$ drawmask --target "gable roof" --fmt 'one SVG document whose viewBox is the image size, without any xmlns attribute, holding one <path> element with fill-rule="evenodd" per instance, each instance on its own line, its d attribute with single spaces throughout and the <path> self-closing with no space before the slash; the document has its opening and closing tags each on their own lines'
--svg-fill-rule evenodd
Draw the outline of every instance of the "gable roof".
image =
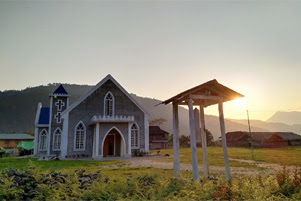
<svg viewBox="0 0 301 201">
<path fill-rule="evenodd" d="M 68 95 L 67 91 L 66 91 L 62 85 L 61 83 L 58 88 L 53 92 L 53 95 Z"/>
<path fill-rule="evenodd" d="M 222 97 L 222 101 L 225 102 L 239 98 L 244 97 L 242 94 L 238 93 L 231 89 L 219 83 L 218 83 L 216 79 L 212 80 L 192 88 L 180 93 L 177 95 L 160 103 L 161 104 L 167 104 L 171 102 L 179 102 L 186 101 L 188 100 L 190 95 L 213 95 Z M 220 101 L 218 100 L 203 100 L 201 104 L 205 107 L 216 104 Z"/>
<path fill-rule="evenodd" d="M 109 74 L 85 94 L 82 96 L 65 110 L 62 112 L 62 116 L 63 116 L 68 113 L 72 110 L 88 97 L 93 93 L 100 87 L 109 80 L 110 80 L 126 95 L 139 109 L 147 115 L 149 116 L 149 115 L 143 107 L 139 104 L 138 103 L 123 87 Z"/>
<path fill-rule="evenodd" d="M 42 107 L 40 111 L 40 115 L 39 117 L 38 124 L 49 124 L 49 116 L 50 108 L 48 107 Z"/>
<path fill-rule="evenodd" d="M 0 139 L 21 139 L 19 140 L 24 139 L 34 139 L 34 136 L 33 136 L 26 134 L 0 134 Z"/>
<path fill-rule="evenodd" d="M 169 134 L 169 133 L 163 130 L 158 126 L 149 126 L 149 132 L 150 136 L 152 134 L 165 134 L 163 135 L 168 134 Z"/>
</svg>

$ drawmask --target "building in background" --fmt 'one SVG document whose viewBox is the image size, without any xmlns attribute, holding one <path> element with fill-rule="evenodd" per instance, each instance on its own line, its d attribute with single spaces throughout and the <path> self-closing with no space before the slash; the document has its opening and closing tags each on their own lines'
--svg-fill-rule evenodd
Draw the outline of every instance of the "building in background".
<svg viewBox="0 0 301 201">
<path fill-rule="evenodd" d="M 237 131 L 235 132 L 228 132 L 226 135 L 227 146 L 232 147 L 250 147 L 251 145 L 251 137 L 252 139 L 253 145 L 255 145 L 255 147 L 268 148 L 277 148 L 287 146 L 301 146 L 301 136 L 297 134 L 290 132 L 251 132 L 251 136 L 249 132 Z"/>
<path fill-rule="evenodd" d="M 167 147 L 168 139 L 168 135 L 169 133 L 163 130 L 158 126 L 149 126 L 149 145 L 150 149 L 166 149 Z"/>
</svg>

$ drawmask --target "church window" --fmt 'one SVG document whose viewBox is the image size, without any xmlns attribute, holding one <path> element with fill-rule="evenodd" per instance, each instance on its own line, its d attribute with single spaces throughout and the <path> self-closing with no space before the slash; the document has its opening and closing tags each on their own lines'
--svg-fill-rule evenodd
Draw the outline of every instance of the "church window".
<svg viewBox="0 0 301 201">
<path fill-rule="evenodd" d="M 131 127 L 131 147 L 138 147 L 138 128 L 136 124 L 134 123 Z"/>
<path fill-rule="evenodd" d="M 82 123 L 84 122 L 79 122 L 76 127 L 75 132 L 75 150 L 81 151 L 85 150 L 85 141 L 86 129 L 84 124 Z"/>
<path fill-rule="evenodd" d="M 54 132 L 53 150 L 60 150 L 61 146 L 61 129 L 59 128 L 57 128 Z"/>
<path fill-rule="evenodd" d="M 39 145 L 39 149 L 42 151 L 46 150 L 47 144 L 47 131 L 44 129 L 43 129 L 40 134 Z"/>
<path fill-rule="evenodd" d="M 112 93 L 110 92 L 108 92 L 105 97 L 104 102 L 104 114 L 107 116 L 114 116 L 114 106 L 115 102 L 114 101 L 114 97 Z"/>
</svg>

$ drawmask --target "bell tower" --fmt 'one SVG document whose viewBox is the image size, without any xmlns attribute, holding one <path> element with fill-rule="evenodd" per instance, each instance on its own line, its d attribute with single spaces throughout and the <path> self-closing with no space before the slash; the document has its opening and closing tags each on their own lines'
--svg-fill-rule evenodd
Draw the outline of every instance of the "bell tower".
<svg viewBox="0 0 301 201">
<path fill-rule="evenodd" d="M 48 145 L 47 154 L 48 156 L 53 155 L 60 155 L 60 151 L 61 137 L 57 137 L 59 136 L 58 132 L 63 130 L 62 129 L 63 121 L 62 122 L 61 114 L 64 110 L 68 108 L 69 104 L 69 96 L 70 96 L 62 85 L 60 85 L 53 93 L 49 95 L 50 99 L 50 107 L 49 130 Z"/>
</svg>

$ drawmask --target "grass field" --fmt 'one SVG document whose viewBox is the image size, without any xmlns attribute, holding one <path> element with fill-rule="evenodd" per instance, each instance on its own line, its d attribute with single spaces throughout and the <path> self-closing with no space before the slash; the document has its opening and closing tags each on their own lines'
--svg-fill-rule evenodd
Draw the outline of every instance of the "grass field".
<svg viewBox="0 0 301 201">
<path fill-rule="evenodd" d="M 269 175 L 259 174 L 252 176 L 233 176 L 230 183 L 225 182 L 224 174 L 209 174 L 215 177 L 215 180 L 208 180 L 203 178 L 202 182 L 191 182 L 192 172 L 187 170 L 181 170 L 180 178 L 173 178 L 173 169 L 166 169 L 157 167 L 126 167 L 127 161 L 83 161 L 77 160 L 55 161 L 39 161 L 35 158 L 0 158 L 0 200 L 25 200 L 26 196 L 38 200 L 142 200 L 301 200 L 301 168 L 289 171 L 285 169 L 281 172 Z M 254 149 L 254 156 L 257 161 L 268 163 L 274 163 L 301 166 L 301 147 L 289 147 L 281 149 Z M 218 147 L 208 147 L 209 163 L 210 166 L 224 166 L 222 148 Z M 228 148 L 229 159 L 233 159 L 252 160 L 251 154 L 251 150 L 247 148 Z M 258 170 L 256 165 L 248 163 L 230 160 L 230 167 L 237 167 L 246 169 L 252 172 Z M 180 159 L 182 163 L 191 163 L 191 157 L 189 148 L 180 149 Z M 166 162 L 172 162 L 172 149 L 161 150 L 161 155 L 169 154 L 170 156 L 163 159 L 154 159 Z M 89 178 L 89 173 L 96 173 L 100 175 L 94 183 L 85 183 L 86 179 Z M 12 167 L 20 169 L 23 173 L 17 172 L 14 177 L 6 178 Z M 202 164 L 202 153 L 200 147 L 197 152 L 199 163 Z M 85 176 L 81 177 L 76 173 L 78 169 L 85 170 Z M 20 183 L 16 186 L 11 180 L 13 178 L 15 183 Z M 64 176 L 55 171 L 61 172 L 67 176 Z M 64 177 L 64 182 L 58 182 Z M 145 157 L 140 159 L 150 160 Z M 23 174 L 23 180 L 19 178 Z M 22 188 L 18 186 L 22 184 Z"/>
<path fill-rule="evenodd" d="M 274 149 L 266 148 L 262 149 L 256 148 L 253 151 L 254 159 L 257 161 L 269 163 L 275 163 L 289 165 L 301 166 L 301 146 L 297 147 L 273 148 Z M 207 151 L 208 155 L 208 161 L 210 165 L 219 166 L 224 166 L 222 147 L 208 147 Z M 228 154 L 229 158 L 236 159 L 252 160 L 251 148 L 244 148 L 228 147 Z M 180 162 L 187 163 L 191 163 L 191 157 L 190 148 L 180 148 Z M 253 164 L 244 163 L 230 160 L 230 166 L 235 167 L 254 167 Z M 202 148 L 198 148 L 197 151 L 198 163 L 202 165 Z M 160 154 L 164 155 L 165 154 L 169 154 L 171 157 L 173 152 L 172 149 L 167 149 L 165 150 L 161 150 Z M 168 158 L 163 160 L 172 162 L 172 157 Z"/>
</svg>

